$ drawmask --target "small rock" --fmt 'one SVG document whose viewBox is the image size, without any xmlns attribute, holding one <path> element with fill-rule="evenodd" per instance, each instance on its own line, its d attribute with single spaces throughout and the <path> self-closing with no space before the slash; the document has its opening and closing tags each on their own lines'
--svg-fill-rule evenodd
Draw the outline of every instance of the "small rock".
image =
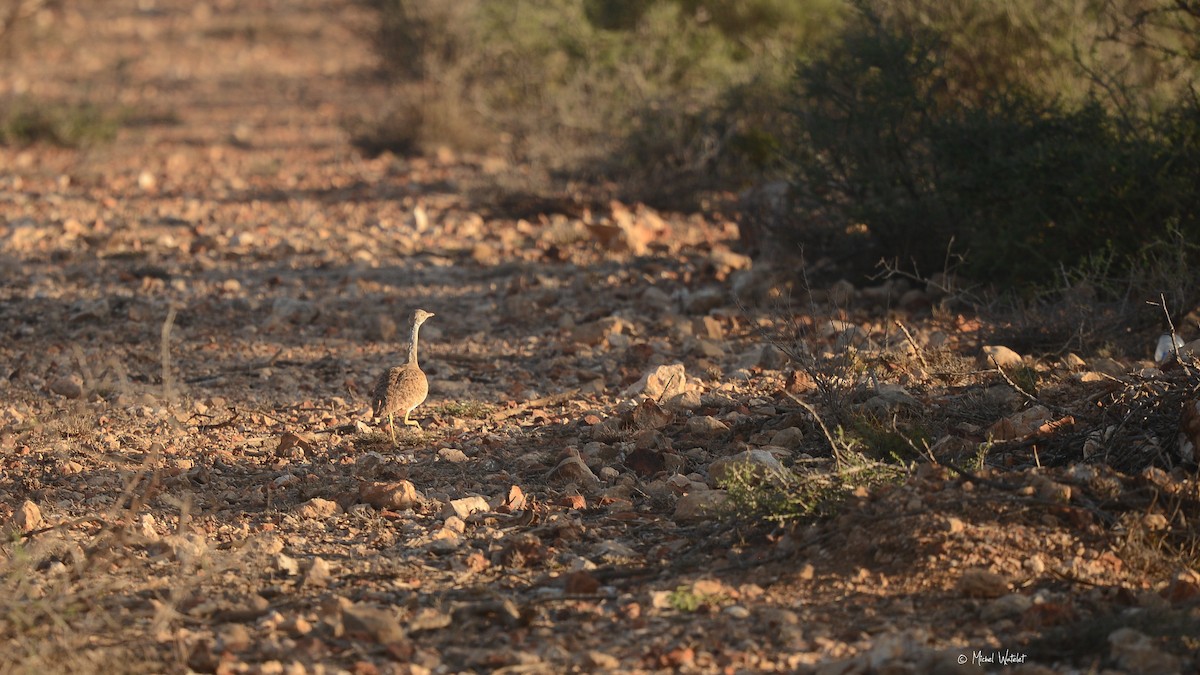
<svg viewBox="0 0 1200 675">
<path fill-rule="evenodd" d="M 685 297 L 683 305 L 685 312 L 689 314 L 705 314 L 712 310 L 725 304 L 728 295 L 722 288 L 707 287 L 688 293 Z"/>
<path fill-rule="evenodd" d="M 785 351 L 776 345 L 768 343 L 763 345 L 760 351 L 757 363 L 758 366 L 765 370 L 780 370 L 789 363 L 790 358 Z"/>
<path fill-rule="evenodd" d="M 1035 476 L 1032 481 L 1038 498 L 1047 501 L 1054 503 L 1065 504 L 1070 502 L 1072 491 L 1071 486 L 1051 480 L 1043 476 Z"/>
<path fill-rule="evenodd" d="M 1119 377 L 1126 374 L 1129 370 L 1127 366 L 1111 358 L 1105 357 L 1101 357 L 1092 360 L 1090 364 L 1090 370 L 1114 377 Z"/>
<path fill-rule="evenodd" d="M 793 450 L 800 447 L 803 441 L 804 435 L 802 430 L 797 427 L 788 427 L 777 431 L 772 436 L 769 444 Z"/>
<path fill-rule="evenodd" d="M 999 345 L 989 345 L 982 348 L 983 355 L 982 359 L 984 367 L 999 367 L 1005 369 L 1019 367 L 1023 364 L 1023 360 L 1021 356 L 1011 349 L 1007 347 Z"/>
<path fill-rule="evenodd" d="M 273 302 L 270 315 L 268 319 L 268 324 L 274 326 L 285 323 L 298 324 L 309 324 L 320 314 L 320 309 L 312 302 L 284 296 L 280 296 Z"/>
<path fill-rule="evenodd" d="M 751 614 L 748 609 L 740 605 L 731 605 L 722 609 L 722 613 L 735 619 L 744 619 L 749 618 Z"/>
<path fill-rule="evenodd" d="M 964 570 L 958 580 L 957 585 L 958 590 L 966 596 L 980 598 L 997 598 L 1009 593 L 1009 581 L 1007 577 L 982 568 L 969 568 Z"/>
<path fill-rule="evenodd" d="M 337 503 L 332 501 L 320 498 L 313 498 L 296 508 L 296 513 L 299 517 L 313 519 L 329 517 L 341 512 L 341 508 Z"/>
<path fill-rule="evenodd" d="M 643 291 L 641 295 L 641 299 L 643 303 L 651 307 L 661 310 L 670 307 L 672 301 L 670 296 L 664 291 L 656 286 L 647 286 Z"/>
<path fill-rule="evenodd" d="M 203 535 L 195 533 L 178 535 L 170 535 L 163 538 L 158 546 L 160 550 L 164 547 L 171 558 L 186 567 L 196 564 L 204 558 L 208 551 L 208 542 Z"/>
<path fill-rule="evenodd" d="M 920 409 L 920 402 L 901 386 L 890 384 L 880 384 L 876 390 L 876 395 L 867 400 L 862 407 L 867 411 L 879 415 L 890 415 L 902 409 Z"/>
<path fill-rule="evenodd" d="M 724 339 L 724 330 L 720 320 L 715 317 L 707 315 L 696 319 L 692 323 L 694 335 L 701 338 L 711 340 L 720 340 Z"/>
<path fill-rule="evenodd" d="M 683 364 L 675 364 L 658 366 L 648 371 L 640 380 L 629 387 L 622 395 L 627 398 L 639 395 L 643 395 L 656 401 L 665 400 L 687 391 L 687 383 L 685 369 Z"/>
<path fill-rule="evenodd" d="M 1028 437 L 1052 419 L 1053 415 L 1049 409 L 1040 405 L 1036 405 L 997 421 L 987 430 L 987 434 L 996 441 L 1018 440 Z"/>
<path fill-rule="evenodd" d="M 463 463 L 468 461 L 469 459 L 465 453 L 461 449 L 455 448 L 442 448 L 438 450 L 437 456 L 440 460 L 451 463 Z"/>
<path fill-rule="evenodd" d="M 295 616 L 280 624 L 280 628 L 294 638 L 302 637 L 312 632 L 313 626 L 308 620 L 301 616 Z"/>
<path fill-rule="evenodd" d="M 39 529 L 44 526 L 43 517 L 37 504 L 29 500 L 25 500 L 15 512 L 12 519 L 13 523 L 20 532 L 27 533 Z"/>
<path fill-rule="evenodd" d="M 139 533 L 148 540 L 153 542 L 159 540 L 160 536 L 157 530 L 157 525 L 155 519 L 152 514 L 143 514 L 139 520 Z"/>
<path fill-rule="evenodd" d="M 1161 596 L 1173 605 L 1178 605 L 1182 603 L 1193 603 L 1200 598 L 1200 573 L 1190 570 L 1176 571 L 1167 588 L 1161 591 Z"/>
<path fill-rule="evenodd" d="M 624 321 L 617 317 L 608 317 L 576 326 L 572 331 L 573 341 L 590 346 L 596 346 L 606 341 L 610 336 L 620 333 L 625 325 Z"/>
<path fill-rule="evenodd" d="M 715 270 L 719 279 L 734 271 L 751 269 L 752 265 L 752 259 L 748 256 L 734 252 L 724 248 L 715 248 L 711 253 L 709 257 L 710 262 Z"/>
<path fill-rule="evenodd" d="M 723 357 L 725 353 L 724 349 L 721 343 L 713 340 L 703 339 L 692 341 L 689 351 L 690 353 L 702 358 L 713 359 L 719 359 Z"/>
<path fill-rule="evenodd" d="M 1073 371 L 1080 370 L 1086 367 L 1086 362 L 1079 356 L 1073 353 L 1068 353 L 1062 360 L 1062 366 L 1067 369 Z"/>
<path fill-rule="evenodd" d="M 942 436 L 929 448 L 929 452 L 933 454 L 938 461 L 948 461 L 957 464 L 970 458 L 977 454 L 979 449 L 979 443 L 955 436 Z"/>
<path fill-rule="evenodd" d="M 231 623 L 224 626 L 218 631 L 217 638 L 217 643 L 222 651 L 238 652 L 243 651 L 249 648 L 253 641 L 248 629 L 243 625 L 239 623 Z"/>
<path fill-rule="evenodd" d="M 983 607 L 981 611 L 981 618 L 988 623 L 1004 619 L 1014 618 L 1021 615 L 1033 605 L 1033 600 L 1027 596 L 1013 593 L 997 598 Z"/>
<path fill-rule="evenodd" d="M 749 479 L 752 475 L 757 481 L 782 474 L 787 470 L 771 453 L 761 449 L 752 449 L 728 457 L 724 457 L 712 462 L 708 470 L 710 485 L 714 487 L 723 483 L 739 468 L 746 472 L 745 478 Z"/>
<path fill-rule="evenodd" d="M 445 612 L 435 608 L 429 607 L 425 607 L 416 611 L 408 623 L 408 630 L 413 633 L 425 631 L 438 630 L 448 627 L 453 624 L 453 617 Z"/>
<path fill-rule="evenodd" d="M 354 463 L 354 475 L 361 477 L 368 477 L 376 474 L 388 466 L 391 460 L 380 453 L 371 451 L 358 456 Z"/>
<path fill-rule="evenodd" d="M 372 340 L 386 342 L 393 340 L 397 333 L 397 326 L 394 320 L 386 314 L 379 314 L 371 321 L 367 330 L 367 337 Z"/>
<path fill-rule="evenodd" d="M 1133 628 L 1123 627 L 1112 632 L 1107 638 L 1111 648 L 1111 656 L 1117 662 L 1119 667 L 1127 672 L 1144 673 L 1171 673 L 1180 672 L 1181 666 L 1180 658 L 1163 649 L 1158 640 L 1153 639 Z"/>
<path fill-rule="evenodd" d="M 898 306 L 902 309 L 909 312 L 915 312 L 932 306 L 932 299 L 928 293 L 920 289 L 911 289 L 901 294 L 897 302 Z"/>
<path fill-rule="evenodd" d="M 304 583 L 305 587 L 322 587 L 327 585 L 332 577 L 332 573 L 328 562 L 318 556 L 313 558 L 305 576 Z"/>
<path fill-rule="evenodd" d="M 827 289 L 829 303 L 838 308 L 846 308 L 854 298 L 855 294 L 855 288 L 852 282 L 843 279 L 836 282 Z"/>
<path fill-rule="evenodd" d="M 352 604 L 342 610 L 341 623 L 345 636 L 357 639 L 367 639 L 385 645 L 393 646 L 405 644 L 407 640 L 406 633 L 394 614 L 390 611 L 360 604 Z"/>
<path fill-rule="evenodd" d="M 499 263 L 500 259 L 499 251 L 492 245 L 485 242 L 477 242 L 472 248 L 470 254 L 471 258 L 478 264 L 486 266 L 493 266 Z"/>
<path fill-rule="evenodd" d="M 299 562 L 294 558 L 282 553 L 278 553 L 275 558 L 275 566 L 277 570 L 289 576 L 298 576 L 300 571 Z"/>
<path fill-rule="evenodd" d="M 1179 430 L 1177 437 L 1177 453 L 1184 462 L 1195 462 L 1200 455 L 1197 451 L 1200 446 L 1200 399 L 1193 399 L 1184 401 L 1180 415 Z"/>
<path fill-rule="evenodd" d="M 446 503 L 442 510 L 441 514 L 443 518 L 457 517 L 464 520 L 474 513 L 481 512 L 487 512 L 490 508 L 486 500 L 479 496 L 471 496 L 452 500 Z"/>
<path fill-rule="evenodd" d="M 702 406 L 700 392 L 688 389 L 689 390 L 673 396 L 666 400 L 665 407 L 670 410 L 680 411 L 694 410 Z"/>
<path fill-rule="evenodd" d="M 1180 355 L 1196 356 L 1200 356 L 1200 339 L 1193 340 L 1184 344 L 1178 348 Z"/>
<path fill-rule="evenodd" d="M 688 419 L 685 425 L 687 432 L 700 436 L 709 437 L 723 433 L 729 430 L 729 427 L 723 422 L 711 416 L 696 416 Z"/>
<path fill-rule="evenodd" d="M 406 480 L 390 482 L 369 482 L 360 484 L 359 489 L 360 500 L 379 509 L 388 509 L 403 510 L 413 508 L 419 504 L 421 500 L 412 483 Z"/>
<path fill-rule="evenodd" d="M 49 386 L 50 391 L 54 393 L 70 399 L 75 399 L 80 398 L 83 394 L 82 381 L 80 377 L 76 375 L 58 377 L 50 381 Z"/>
<path fill-rule="evenodd" d="M 965 525 L 962 520 L 956 517 L 949 517 L 946 521 L 946 530 L 951 534 L 958 534 L 963 532 L 965 528 Z"/>
<path fill-rule="evenodd" d="M 673 519 L 680 522 L 713 519 L 728 501 L 728 493 L 724 490 L 705 490 L 684 495 L 677 501 Z"/>
<path fill-rule="evenodd" d="M 662 429 L 673 423 L 675 415 L 661 407 L 653 398 L 646 398 L 635 408 L 631 411 L 633 424 L 638 428 L 645 430 L 653 430 Z"/>
<path fill-rule="evenodd" d="M 465 532 L 466 528 L 466 524 L 464 520 L 456 516 L 448 516 L 443 522 L 442 529 L 457 534 L 461 534 Z"/>
<path fill-rule="evenodd" d="M 564 459 L 547 474 L 547 478 L 592 485 L 598 484 L 600 481 L 583 460 L 577 454 L 572 454 Z"/>
<path fill-rule="evenodd" d="M 583 660 L 585 665 L 589 670 L 600 671 L 615 671 L 619 669 L 621 663 L 619 659 L 609 654 L 595 650 L 590 650 L 586 652 Z"/>
</svg>

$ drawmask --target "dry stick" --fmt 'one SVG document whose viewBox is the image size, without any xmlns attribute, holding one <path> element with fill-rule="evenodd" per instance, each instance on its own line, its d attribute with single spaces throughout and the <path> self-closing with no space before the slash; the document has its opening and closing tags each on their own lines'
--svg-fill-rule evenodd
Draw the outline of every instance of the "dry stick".
<svg viewBox="0 0 1200 675">
<path fill-rule="evenodd" d="M 1190 374 L 1190 369 L 1183 359 L 1179 349 L 1179 344 L 1177 340 L 1176 328 L 1166 307 L 1165 295 L 1160 292 L 1160 302 L 1158 305 L 1163 312 L 1169 328 L 1173 353 L 1177 362 Z M 1153 305 L 1153 302 L 1147 303 Z"/>
<path fill-rule="evenodd" d="M 797 397 L 790 392 L 784 391 L 787 396 L 810 413 L 817 422 L 831 446 L 831 450 L 837 466 L 840 471 L 843 467 L 842 466 L 841 454 L 833 437 L 817 412 L 811 405 Z"/>
<path fill-rule="evenodd" d="M 492 417 L 492 421 L 501 421 L 520 414 L 531 408 L 541 407 L 551 405 L 557 405 L 571 399 L 575 398 L 579 393 L 579 389 L 577 388 L 568 391 L 540 398 L 521 404 L 514 408 L 496 413 Z"/>
<path fill-rule="evenodd" d="M 134 515 L 134 511 L 139 510 L 142 502 L 134 496 L 134 492 L 150 471 L 150 467 L 160 458 L 158 450 L 150 453 L 144 458 L 138 471 L 129 477 L 118 500 L 109 508 L 107 513 L 101 517 L 86 517 L 37 529 L 22 534 L 22 538 L 30 538 L 39 534 L 55 530 L 66 529 L 82 524 L 91 523 L 97 523 L 107 527 L 119 521 L 118 512 L 122 510 L 122 506 L 128 500 L 130 506 L 124 509 L 130 512 L 130 516 Z"/>
<path fill-rule="evenodd" d="M 907 328 L 898 320 L 893 321 L 897 327 L 902 331 L 911 347 L 912 347 L 917 358 L 927 373 L 932 370 L 923 355 L 922 351 Z"/>
<path fill-rule="evenodd" d="M 175 306 L 171 305 L 161 329 L 161 341 L 160 345 L 162 369 L 163 395 L 168 405 L 173 402 L 173 385 L 170 367 L 170 333 L 177 311 Z"/>
<path fill-rule="evenodd" d="M 81 374 L 84 380 L 84 389 L 96 387 L 96 377 L 89 365 L 86 357 L 78 344 L 72 344 L 72 352 L 78 362 Z"/>
<path fill-rule="evenodd" d="M 280 348 L 270 358 L 257 360 L 246 365 L 229 367 L 222 369 L 215 374 L 198 376 L 184 380 L 189 384 L 197 384 L 217 379 L 225 375 L 243 373 L 251 373 L 275 365 L 285 349 Z"/>
<path fill-rule="evenodd" d="M 994 356 L 989 356 L 989 360 L 995 365 L 995 369 L 1010 386 L 1029 401 L 1035 404 L 1042 405 L 1042 402 L 1034 395 L 1028 392 L 1014 381 L 1010 377 L 1002 368 Z"/>
<path fill-rule="evenodd" d="M 213 430 L 230 426 L 240 417 L 240 411 L 235 407 L 230 407 L 230 411 L 232 412 L 232 416 L 224 421 L 217 423 L 202 424 L 197 426 L 197 430 L 206 431 Z"/>
</svg>

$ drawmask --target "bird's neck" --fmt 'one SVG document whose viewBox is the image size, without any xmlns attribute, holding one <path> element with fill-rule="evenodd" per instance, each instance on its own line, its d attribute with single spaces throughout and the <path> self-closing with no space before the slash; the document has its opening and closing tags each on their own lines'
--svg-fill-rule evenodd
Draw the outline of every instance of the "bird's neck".
<svg viewBox="0 0 1200 675">
<path fill-rule="evenodd" d="M 413 322 L 410 339 L 407 362 L 414 365 L 417 364 L 418 334 L 420 326 L 420 322 Z"/>
</svg>

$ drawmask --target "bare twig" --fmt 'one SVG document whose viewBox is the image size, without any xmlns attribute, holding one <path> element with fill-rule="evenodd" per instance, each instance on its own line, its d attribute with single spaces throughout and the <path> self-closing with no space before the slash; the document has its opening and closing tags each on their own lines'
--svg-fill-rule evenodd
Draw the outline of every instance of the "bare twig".
<svg viewBox="0 0 1200 675">
<path fill-rule="evenodd" d="M 995 367 L 995 372 L 998 372 L 1001 376 L 1011 387 L 1028 400 L 1033 403 L 1040 405 L 1044 405 L 1035 395 L 1027 391 L 1015 382 L 1004 370 L 997 361 L 993 355 L 988 357 Z"/>
<path fill-rule="evenodd" d="M 170 365 L 170 337 L 172 326 L 176 316 L 177 310 L 175 306 L 171 304 L 161 329 L 161 340 L 160 345 L 162 373 L 163 397 L 169 406 L 173 401 L 173 380 Z"/>
<path fill-rule="evenodd" d="M 840 470 L 844 468 L 840 451 L 838 445 L 832 435 L 815 409 L 808 403 L 802 400 L 790 392 L 784 391 L 783 393 L 811 414 L 819 425 L 831 447 L 831 449 L 837 468 Z"/>
<path fill-rule="evenodd" d="M 235 407 L 230 407 L 229 410 L 232 414 L 229 418 L 221 422 L 198 425 L 196 429 L 203 431 L 213 430 L 230 426 L 240 417 L 240 411 Z"/>
<path fill-rule="evenodd" d="M 186 380 L 187 384 L 196 384 L 211 381 L 230 374 L 252 373 L 262 369 L 274 366 L 279 362 L 280 357 L 283 353 L 284 349 L 280 348 L 270 357 L 266 359 L 260 359 L 253 361 L 248 364 L 228 367 L 222 369 L 214 374 L 193 377 Z"/>
<path fill-rule="evenodd" d="M 519 405 L 513 408 L 495 413 L 491 416 L 493 421 L 501 421 L 523 413 L 529 409 L 560 404 L 576 397 L 579 393 L 579 389 L 577 388 L 568 391 L 535 399 Z"/>
<path fill-rule="evenodd" d="M 895 325 L 902 331 L 920 363 L 927 373 L 932 370 L 924 357 L 922 351 L 909 331 L 899 320 L 894 320 Z"/>
</svg>

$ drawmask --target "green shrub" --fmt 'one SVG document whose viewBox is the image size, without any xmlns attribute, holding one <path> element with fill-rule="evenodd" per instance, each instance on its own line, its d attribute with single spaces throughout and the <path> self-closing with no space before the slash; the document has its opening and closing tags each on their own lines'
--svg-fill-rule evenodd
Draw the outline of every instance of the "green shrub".
<svg viewBox="0 0 1200 675">
<path fill-rule="evenodd" d="M 0 143 L 8 145 L 26 145 L 42 142 L 68 147 L 79 147 L 112 141 L 116 136 L 120 123 L 117 115 L 96 105 L 86 103 L 80 104 L 56 104 L 41 102 L 26 98 L 14 98 L 0 104 Z"/>
<path fill-rule="evenodd" d="M 797 3 L 787 0 L 586 0 L 517 0 L 501 3 L 443 3 L 438 0 L 370 0 L 381 11 L 377 44 L 388 73 L 397 79 L 397 99 L 392 112 L 372 122 L 377 130 L 355 132 L 362 144 L 376 151 L 387 147 L 402 152 L 427 151 L 440 146 L 477 151 L 480 129 L 493 139 L 488 148 L 551 176 L 619 181 L 630 187 L 648 184 L 669 193 L 684 182 L 683 193 L 719 174 L 745 179 L 744 166 L 754 170 L 777 163 L 780 134 L 774 124 L 785 119 L 780 107 L 796 55 L 810 51 L 835 29 L 843 5 L 837 0 Z M 435 128 L 433 121 L 462 118 L 468 123 Z"/>
</svg>

